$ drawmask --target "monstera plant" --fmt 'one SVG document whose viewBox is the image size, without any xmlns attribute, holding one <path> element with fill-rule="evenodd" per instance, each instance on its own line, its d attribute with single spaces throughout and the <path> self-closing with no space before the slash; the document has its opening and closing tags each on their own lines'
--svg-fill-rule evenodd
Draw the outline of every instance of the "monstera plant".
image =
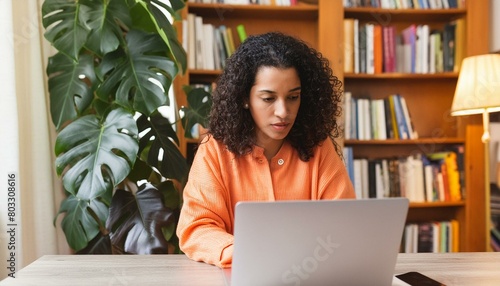
<svg viewBox="0 0 500 286">
<path fill-rule="evenodd" d="M 181 203 L 180 190 L 187 179 L 188 165 L 178 148 L 179 140 L 175 128 L 177 119 L 169 120 L 162 111 L 163 107 L 172 105 L 167 94 L 175 77 L 186 68 L 186 54 L 178 40 L 175 28 L 168 16 L 175 21 L 180 19 L 179 12 L 186 4 L 181 0 L 45 0 L 42 7 L 43 24 L 46 38 L 59 52 L 50 57 L 47 68 L 51 117 L 58 134 L 55 145 L 56 170 L 61 179 L 67 196 L 60 206 L 58 216 L 63 215 L 61 225 L 71 249 L 83 253 L 174 253 L 179 250 L 175 230 Z M 196 123 L 203 123 L 210 101 L 191 98 L 204 95 L 198 91 L 188 92 L 189 109 L 184 110 L 183 125 L 187 131 Z M 175 118 L 179 118 L 179 110 L 175 110 Z"/>
</svg>

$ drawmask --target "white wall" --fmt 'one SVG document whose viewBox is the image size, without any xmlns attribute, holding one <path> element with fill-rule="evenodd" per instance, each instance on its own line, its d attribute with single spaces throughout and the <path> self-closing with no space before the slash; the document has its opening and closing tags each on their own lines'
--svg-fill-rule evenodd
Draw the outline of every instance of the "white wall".
<svg viewBox="0 0 500 286">
<path fill-rule="evenodd" d="M 8 178 L 11 174 L 15 174 L 16 178 L 15 184 L 19 183 L 18 174 L 19 176 L 18 124 L 14 64 L 14 37 L 12 21 L 12 5 L 10 0 L 0 0 L 0 54 L 2 58 L 2 63 L 0 66 L 0 85 L 2 92 L 2 102 L 0 106 L 0 132 L 2 140 L 2 148 L 0 148 L 0 183 L 1 185 L 0 194 L 0 281 L 14 271 L 18 270 L 19 264 L 17 252 L 20 245 L 19 229 L 17 223 L 21 220 L 18 216 L 21 212 L 17 209 L 19 206 L 19 187 L 17 184 L 14 192 L 9 192 L 8 187 Z M 14 203 L 16 207 L 15 216 L 8 216 L 8 206 L 14 206 L 7 203 Z M 8 270 L 10 266 L 9 260 L 13 260 L 13 266 L 12 270 Z M 12 229 L 16 231 L 13 232 L 6 232 Z M 16 234 L 11 238 L 10 233 Z M 8 221 L 12 217 L 15 221 Z M 9 201 L 9 195 L 12 195 Z"/>
<path fill-rule="evenodd" d="M 500 52 L 500 1 L 498 0 L 490 0 L 491 11 L 490 20 L 490 52 Z"/>
</svg>

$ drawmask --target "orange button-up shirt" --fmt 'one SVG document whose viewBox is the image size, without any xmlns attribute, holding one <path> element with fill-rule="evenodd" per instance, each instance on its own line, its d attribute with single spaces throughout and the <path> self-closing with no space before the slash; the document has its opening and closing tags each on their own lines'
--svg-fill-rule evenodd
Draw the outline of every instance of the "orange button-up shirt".
<svg viewBox="0 0 500 286">
<path fill-rule="evenodd" d="M 312 200 L 350 198 L 355 198 L 354 190 L 345 167 L 329 138 L 315 149 L 313 157 L 307 162 L 301 161 L 297 151 L 286 141 L 276 155 L 269 162 L 265 157 L 263 148 L 255 146 L 251 153 L 238 157 L 226 149 L 224 145 L 211 137 L 207 142 L 200 144 L 190 171 L 188 180 L 183 193 L 183 204 L 177 230 L 181 250 L 193 260 L 202 261 L 222 267 L 231 267 L 232 258 L 234 221 L 234 212 L 236 203 L 242 201 Z"/>
</svg>

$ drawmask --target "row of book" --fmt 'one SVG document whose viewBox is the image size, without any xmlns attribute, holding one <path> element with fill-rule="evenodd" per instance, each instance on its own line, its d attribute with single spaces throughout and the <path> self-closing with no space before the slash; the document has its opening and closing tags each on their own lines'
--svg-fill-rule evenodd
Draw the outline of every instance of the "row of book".
<svg viewBox="0 0 500 286">
<path fill-rule="evenodd" d="M 414 224 L 407 224 L 404 231 L 402 244 L 401 245 L 400 252 L 409 253 L 436 253 L 459 252 L 459 224 L 457 220 L 452 220 L 450 221 L 441 221 L 429 222 Z"/>
<path fill-rule="evenodd" d="M 463 58 L 464 34 L 465 24 L 462 18 L 446 24 L 442 29 L 432 29 L 426 24 L 420 25 L 412 24 L 398 32 L 395 26 L 370 23 L 361 24 L 358 19 L 346 18 L 344 22 L 344 72 L 349 73 L 366 73 L 370 74 L 383 73 L 433 73 L 458 71 Z"/>
<path fill-rule="evenodd" d="M 414 128 L 409 110 L 406 101 L 403 96 L 396 94 L 390 95 L 382 99 L 374 99 L 366 97 L 359 98 L 353 97 L 351 92 L 347 91 L 344 94 L 344 110 L 345 116 L 344 139 L 368 140 L 405 139 L 418 139 L 418 133 Z"/>
<path fill-rule="evenodd" d="M 265 5 L 288 6 L 292 6 L 297 5 L 298 1 L 299 0 L 190 0 L 187 2 L 193 3 L 216 4 L 240 5 L 249 5 L 253 4 L 258 5 Z"/>
<path fill-rule="evenodd" d="M 235 27 L 228 27 L 221 25 L 217 27 L 211 24 L 204 23 L 202 17 L 189 12 L 187 18 L 183 20 L 183 35 L 182 44 L 188 55 L 188 69 L 194 69 L 217 70 L 223 69 L 225 65 L 225 61 L 234 51 L 236 46 L 247 38 L 245 27 L 241 24 Z"/>
<path fill-rule="evenodd" d="M 463 159 L 463 145 L 458 145 L 455 151 L 445 151 L 428 154 L 417 154 L 403 157 L 374 159 L 360 158 L 354 158 L 352 146 L 345 146 L 343 150 L 344 159 L 349 176 L 353 184 L 357 198 L 407 197 L 411 202 L 457 202 L 462 200 L 465 194 L 465 182 Z"/>
<path fill-rule="evenodd" d="M 460 8 L 464 7 L 466 1 L 462 0 L 344 0 L 344 7 L 348 8 L 355 7 L 367 7 L 389 9 L 441 9 Z"/>
</svg>

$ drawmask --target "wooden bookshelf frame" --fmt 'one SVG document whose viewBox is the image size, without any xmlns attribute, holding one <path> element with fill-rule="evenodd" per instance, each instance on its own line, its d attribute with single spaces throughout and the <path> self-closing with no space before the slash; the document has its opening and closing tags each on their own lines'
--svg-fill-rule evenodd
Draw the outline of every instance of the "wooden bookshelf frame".
<svg viewBox="0 0 500 286">
<path fill-rule="evenodd" d="M 410 74 L 392 73 L 375 75 L 343 73 L 343 18 L 357 18 L 362 21 L 390 21 L 398 24 L 398 29 L 410 23 L 427 23 L 434 25 L 460 18 L 466 19 L 465 56 L 487 53 L 489 45 L 489 0 L 467 0 L 465 8 L 431 10 L 409 9 L 404 10 L 363 8 L 343 8 L 342 1 L 332 0 L 318 0 L 318 5 L 301 3 L 294 7 L 287 7 L 252 5 L 232 5 L 187 3 L 182 16 L 186 18 L 188 12 L 203 16 L 207 23 L 218 25 L 222 23 L 230 27 L 243 22 L 248 34 L 257 34 L 265 31 L 276 30 L 298 35 L 328 58 L 335 75 L 344 83 L 347 90 L 354 86 L 356 92 L 371 92 L 376 99 L 385 96 L 396 86 L 407 86 L 409 90 L 424 83 L 431 86 L 423 89 L 427 95 L 420 98 L 407 100 L 408 104 L 422 109 L 426 108 L 426 101 L 430 100 L 442 110 L 451 107 L 451 101 L 458 76 L 457 71 L 438 74 Z M 484 175 L 483 158 L 479 127 L 467 125 L 481 123 L 481 116 L 473 116 L 457 118 L 444 117 L 440 120 L 436 117 L 425 116 L 424 112 L 414 111 L 411 116 L 417 123 L 416 130 L 423 130 L 420 139 L 412 140 L 348 140 L 339 143 L 351 146 L 355 149 L 355 155 L 371 157 L 375 154 L 382 156 L 412 152 L 416 148 L 434 148 L 438 149 L 455 144 L 464 144 L 466 159 L 466 197 L 461 202 L 411 203 L 407 222 L 414 222 L 444 219 L 457 219 L 460 223 L 460 251 L 485 251 L 484 184 L 481 179 Z M 176 78 L 174 88 L 178 106 L 186 105 L 187 101 L 181 86 L 194 82 L 205 82 L 214 81 L 222 71 L 188 70 L 184 75 Z M 197 140 L 188 140 L 183 137 L 182 128 L 179 123 L 178 128 L 182 154 L 188 154 L 188 145 L 195 145 Z M 182 39 L 182 27 L 178 23 L 179 39 Z M 437 135 L 432 132 L 436 128 L 443 131 Z"/>
</svg>

